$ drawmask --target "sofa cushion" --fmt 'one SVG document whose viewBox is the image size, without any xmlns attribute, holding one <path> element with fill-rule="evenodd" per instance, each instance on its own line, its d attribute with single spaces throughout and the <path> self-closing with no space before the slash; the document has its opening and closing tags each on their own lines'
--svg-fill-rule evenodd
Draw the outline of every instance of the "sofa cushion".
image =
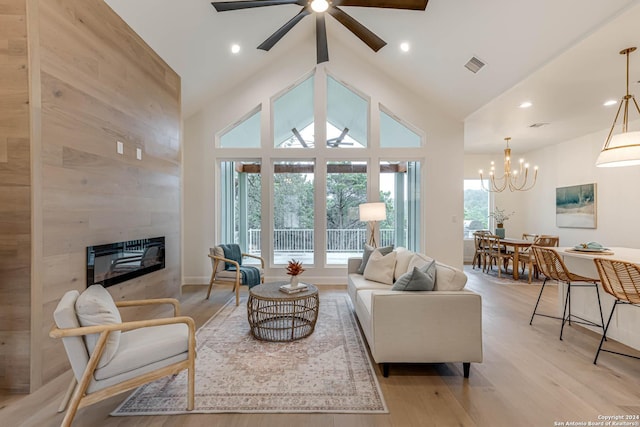
<svg viewBox="0 0 640 427">
<path fill-rule="evenodd" d="M 408 268 L 409 264 L 415 253 L 405 248 L 400 247 L 396 249 L 397 256 L 396 254 L 396 266 L 394 272 L 394 280 L 396 280 L 401 276 L 410 270 Z"/>
<path fill-rule="evenodd" d="M 458 291 L 464 289 L 468 277 L 460 270 L 445 264 L 436 262 L 436 280 L 433 291 Z M 409 269 L 413 269 L 413 267 L 422 267 L 429 264 L 434 259 L 422 254 L 416 254 L 409 263 Z"/>
<path fill-rule="evenodd" d="M 370 256 L 364 271 L 364 278 L 389 285 L 393 284 L 394 271 L 396 260 L 396 252 L 391 252 L 385 255 L 381 254 L 379 250 L 376 249 Z"/>
<path fill-rule="evenodd" d="M 352 302 L 355 307 L 358 296 L 360 290 L 372 290 L 379 289 L 390 290 L 389 285 L 368 280 L 366 280 L 361 274 L 353 273 L 348 276 L 348 285 L 347 290 Z"/>
<path fill-rule="evenodd" d="M 114 324 L 122 323 L 120 313 L 108 291 L 102 285 L 92 285 L 79 295 L 75 303 L 76 315 L 81 326 L 92 326 Z M 108 364 L 118 350 L 121 332 L 115 331 L 109 334 L 104 350 L 98 365 L 99 368 Z M 91 334 L 85 336 L 85 343 L 90 354 L 92 353 L 97 343 L 100 334 Z"/>
<path fill-rule="evenodd" d="M 371 255 L 376 248 L 367 244 L 364 245 L 364 250 L 360 267 L 357 272 L 360 274 L 364 274 L 364 271 Z M 385 247 L 377 248 L 383 256 L 393 251 L 393 246 L 389 246 Z"/>
<path fill-rule="evenodd" d="M 436 263 L 434 259 L 430 264 L 422 268 L 414 267 L 413 270 L 402 275 L 393 285 L 392 290 L 403 291 L 433 291 L 436 279 Z"/>
</svg>

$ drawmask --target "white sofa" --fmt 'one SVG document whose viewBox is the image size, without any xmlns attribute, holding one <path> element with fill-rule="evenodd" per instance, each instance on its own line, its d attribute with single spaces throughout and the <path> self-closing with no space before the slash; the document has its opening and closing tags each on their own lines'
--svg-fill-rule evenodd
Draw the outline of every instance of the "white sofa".
<svg viewBox="0 0 640 427">
<path fill-rule="evenodd" d="M 357 273 L 362 258 L 350 258 L 348 262 L 348 293 L 376 364 L 382 364 L 383 376 L 388 377 L 390 363 L 434 363 L 463 362 L 464 377 L 469 378 L 470 362 L 482 362 L 482 304 L 480 295 L 464 289 L 467 279 L 466 275 L 458 269 L 436 262 L 436 283 L 433 291 L 393 291 L 390 285 L 368 280 Z M 408 264 L 407 257 L 419 257 L 428 262 L 432 259 L 424 255 L 404 252 L 396 263 L 395 279 L 406 272 Z"/>
</svg>

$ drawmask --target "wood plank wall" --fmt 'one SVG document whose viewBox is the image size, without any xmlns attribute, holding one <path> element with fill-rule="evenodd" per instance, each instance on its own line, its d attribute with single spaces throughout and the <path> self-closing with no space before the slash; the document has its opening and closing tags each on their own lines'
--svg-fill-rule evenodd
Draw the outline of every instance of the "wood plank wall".
<svg viewBox="0 0 640 427">
<path fill-rule="evenodd" d="M 26 11 L 24 0 L 0 0 L 0 390 L 7 392 L 25 392 L 29 390 L 30 292 L 31 242 L 31 203 L 29 105 L 27 38 Z"/>
<path fill-rule="evenodd" d="M 34 260 L 40 268 L 41 285 L 41 301 L 33 301 L 32 310 L 41 310 L 41 324 L 34 325 L 33 332 L 41 340 L 32 340 L 32 390 L 70 368 L 61 341 L 48 338 L 53 311 L 61 296 L 69 289 L 83 290 L 86 286 L 86 246 L 147 237 L 166 236 L 166 269 L 108 288 L 115 299 L 136 299 L 179 295 L 180 289 L 180 229 L 181 143 L 180 78 L 102 0 L 36 0 L 41 91 L 41 136 L 42 190 L 34 208 L 42 213 L 42 259 Z M 124 142 L 124 155 L 116 154 L 116 141 Z M 143 150 L 142 160 L 136 160 L 136 147 Z"/>
</svg>

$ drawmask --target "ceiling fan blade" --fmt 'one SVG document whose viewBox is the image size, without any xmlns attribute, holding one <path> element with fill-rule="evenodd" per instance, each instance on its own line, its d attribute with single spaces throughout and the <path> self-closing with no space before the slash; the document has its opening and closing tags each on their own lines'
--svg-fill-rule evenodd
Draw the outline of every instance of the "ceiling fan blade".
<svg viewBox="0 0 640 427">
<path fill-rule="evenodd" d="M 213 2 L 211 3 L 218 12 L 244 9 L 260 7 L 280 5 L 287 4 L 298 4 L 302 6 L 306 5 L 306 2 L 303 0 L 252 0 L 250 1 L 239 1 L 217 2 Z"/>
<path fill-rule="evenodd" d="M 328 50 L 326 27 L 324 13 L 316 13 L 316 33 L 317 55 L 317 62 L 318 64 L 329 61 Z"/>
<path fill-rule="evenodd" d="M 307 6 L 275 32 L 261 44 L 258 47 L 258 49 L 268 51 L 289 31 L 298 23 L 301 19 L 310 14 L 310 10 Z"/>
<path fill-rule="evenodd" d="M 421 10 L 425 10 L 428 2 L 428 0 L 334 0 L 333 5 L 336 6 L 347 6 L 370 7 L 383 8 L 400 9 Z"/>
<path fill-rule="evenodd" d="M 327 10 L 332 16 L 366 44 L 373 50 L 376 52 L 386 45 L 387 43 L 359 22 L 342 10 L 337 7 L 332 7 Z"/>
</svg>

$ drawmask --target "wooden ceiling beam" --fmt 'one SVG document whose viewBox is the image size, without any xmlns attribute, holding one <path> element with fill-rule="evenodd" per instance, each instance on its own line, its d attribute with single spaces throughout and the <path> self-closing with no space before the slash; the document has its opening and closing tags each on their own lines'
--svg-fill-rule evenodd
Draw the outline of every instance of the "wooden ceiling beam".
<svg viewBox="0 0 640 427">
<path fill-rule="evenodd" d="M 274 168 L 274 173 L 314 173 L 315 164 L 276 164 Z M 367 164 L 329 164 L 327 167 L 327 173 L 367 173 Z M 380 164 L 380 173 L 407 173 L 407 162 L 401 162 L 392 164 Z M 261 165 L 252 163 L 245 164 L 241 163 L 236 163 L 235 170 L 240 173 L 261 173 Z"/>
</svg>

